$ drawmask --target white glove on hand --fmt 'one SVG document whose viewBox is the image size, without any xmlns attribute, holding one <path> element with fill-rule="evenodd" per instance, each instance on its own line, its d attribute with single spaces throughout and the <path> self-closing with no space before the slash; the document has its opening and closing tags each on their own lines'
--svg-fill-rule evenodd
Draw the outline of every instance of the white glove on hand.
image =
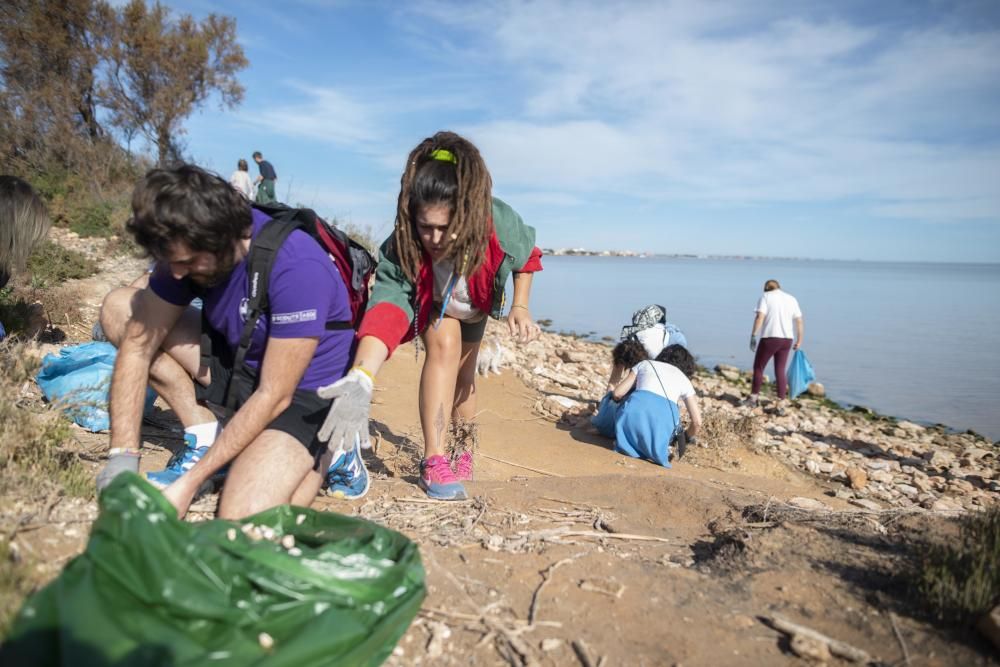
<svg viewBox="0 0 1000 667">
<path fill-rule="evenodd" d="M 369 447 L 369 416 L 374 382 L 366 372 L 354 368 L 337 382 L 319 388 L 316 393 L 322 398 L 334 401 L 318 434 L 319 439 L 326 442 L 335 460 L 345 451 L 357 442 L 364 448 Z"/>
<path fill-rule="evenodd" d="M 126 450 L 115 448 L 110 451 L 108 460 L 106 465 L 98 474 L 96 480 L 96 485 L 98 492 L 103 491 L 111 482 L 115 477 L 124 472 L 129 472 L 138 473 L 139 469 L 140 453 L 135 450 Z"/>
</svg>

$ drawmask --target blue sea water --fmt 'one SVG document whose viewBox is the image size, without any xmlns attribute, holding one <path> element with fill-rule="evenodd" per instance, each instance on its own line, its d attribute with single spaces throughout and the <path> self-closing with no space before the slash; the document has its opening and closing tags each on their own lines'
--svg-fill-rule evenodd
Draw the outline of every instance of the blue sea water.
<svg viewBox="0 0 1000 667">
<path fill-rule="evenodd" d="M 636 309 L 651 302 L 667 306 L 669 320 L 681 328 L 700 363 L 710 367 L 721 362 L 748 369 L 753 365 L 748 343 L 756 304 L 766 280 L 773 278 L 799 300 L 805 318 L 804 348 L 830 398 L 841 403 L 867 406 L 884 413 L 924 423 L 942 423 L 959 430 L 972 429 L 994 440 L 1000 438 L 1000 264 L 879 263 L 806 260 L 594 257 L 550 256 L 543 259 L 545 270 L 534 277 L 531 302 L 534 317 L 552 320 L 551 330 L 589 334 L 594 339 L 617 335 Z"/>
</svg>

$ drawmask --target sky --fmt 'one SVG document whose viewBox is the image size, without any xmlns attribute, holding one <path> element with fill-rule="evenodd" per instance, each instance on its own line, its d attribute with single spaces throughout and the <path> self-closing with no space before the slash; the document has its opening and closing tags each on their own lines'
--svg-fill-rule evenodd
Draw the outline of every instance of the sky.
<svg viewBox="0 0 1000 667">
<path fill-rule="evenodd" d="M 630 250 L 669 253 L 905 261 L 1000 262 L 1000 1 L 889 0 L 680 2 L 442 1 L 285 0 L 276 2 L 212 0 L 167 0 L 174 13 L 233 15 L 250 66 L 239 75 L 247 93 L 239 108 L 222 111 L 215 100 L 187 119 L 185 141 L 191 159 L 228 177 L 239 158 L 259 149 L 278 171 L 278 198 L 387 236 L 392 230 L 400 177 L 408 151 L 439 129 L 455 130 L 479 146 L 493 178 L 494 191 L 536 228 L 540 247 Z"/>
</svg>

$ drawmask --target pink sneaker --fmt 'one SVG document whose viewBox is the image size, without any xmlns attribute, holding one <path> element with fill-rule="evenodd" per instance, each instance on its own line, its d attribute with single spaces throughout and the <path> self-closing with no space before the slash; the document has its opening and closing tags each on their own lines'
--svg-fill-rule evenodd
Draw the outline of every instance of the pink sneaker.
<svg viewBox="0 0 1000 667">
<path fill-rule="evenodd" d="M 431 498 L 441 500 L 464 500 L 468 498 L 464 487 L 453 472 L 447 457 L 440 455 L 435 455 L 420 461 L 420 477 L 419 484 Z"/>
<path fill-rule="evenodd" d="M 474 465 L 473 455 L 471 451 L 463 451 L 454 462 L 454 470 L 456 478 L 461 481 L 473 481 Z"/>
</svg>

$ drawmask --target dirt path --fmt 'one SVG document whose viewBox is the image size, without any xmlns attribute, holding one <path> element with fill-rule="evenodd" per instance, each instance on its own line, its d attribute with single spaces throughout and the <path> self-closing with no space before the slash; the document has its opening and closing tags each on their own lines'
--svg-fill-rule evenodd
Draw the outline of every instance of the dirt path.
<svg viewBox="0 0 1000 667">
<path fill-rule="evenodd" d="M 884 664 L 903 664 L 904 650 L 919 665 L 994 665 L 986 644 L 975 635 L 939 628 L 913 611 L 904 568 L 926 533 L 951 529 L 927 513 L 902 511 L 867 512 L 836 498 L 831 486 L 743 446 L 688 457 L 669 470 L 613 453 L 609 442 L 582 429 L 553 423 L 534 412 L 540 395 L 508 371 L 479 381 L 480 449 L 468 502 L 430 503 L 415 485 L 420 441 L 415 389 L 420 368 L 411 346 L 403 346 L 380 373 L 372 418 L 377 449 L 365 455 L 374 479 L 368 497 L 354 503 L 321 497 L 314 506 L 380 521 L 418 541 L 428 576 L 428 595 L 421 614 L 400 643 L 389 665 L 780 665 L 801 663 L 785 634 L 772 628 L 766 620 L 778 614 L 862 650 Z M 36 563 L 40 582 L 49 579 L 84 546 L 96 503 L 57 498 L 50 507 L 14 507 L 7 516 L 35 516 L 13 535 L 22 556 Z M 161 408 L 144 430 L 144 470 L 160 468 L 181 441 L 171 414 Z M 107 289 L 132 280 L 143 263 L 115 261 L 108 271 L 84 283 L 90 319 Z M 102 464 L 108 436 L 77 431 L 72 446 L 95 474 Z M 821 500 L 829 509 L 812 510 L 804 499 Z M 211 497 L 194 508 L 210 512 Z"/>
</svg>

